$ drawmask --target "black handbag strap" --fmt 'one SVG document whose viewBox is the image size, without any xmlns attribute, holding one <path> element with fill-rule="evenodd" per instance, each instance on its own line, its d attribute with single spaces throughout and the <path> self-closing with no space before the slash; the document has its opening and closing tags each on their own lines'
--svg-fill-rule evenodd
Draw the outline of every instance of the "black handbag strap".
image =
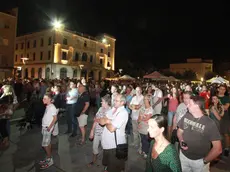
<svg viewBox="0 0 230 172">
<path fill-rule="evenodd" d="M 116 148 L 117 146 L 117 137 L 116 132 L 117 128 L 114 132 L 115 140 Z M 117 116 L 119 113 L 119 112 L 115 115 Z"/>
<path fill-rule="evenodd" d="M 116 148 L 117 146 L 117 141 L 116 130 L 114 132 L 115 138 Z"/>
</svg>

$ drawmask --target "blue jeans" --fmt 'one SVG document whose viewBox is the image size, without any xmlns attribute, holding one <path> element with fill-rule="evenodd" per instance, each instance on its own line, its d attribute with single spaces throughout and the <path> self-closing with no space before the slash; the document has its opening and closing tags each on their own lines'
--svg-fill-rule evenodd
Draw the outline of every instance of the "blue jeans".
<svg viewBox="0 0 230 172">
<path fill-rule="evenodd" d="M 101 106 L 101 98 L 100 97 L 96 97 L 96 103 L 98 110 Z"/>
<path fill-rule="evenodd" d="M 77 130 L 78 124 L 77 118 L 75 116 L 75 110 L 76 106 L 75 105 L 77 104 L 67 104 L 66 107 L 66 115 L 67 119 L 68 131 L 66 132 L 72 132 L 73 134 L 77 134 Z"/>
<path fill-rule="evenodd" d="M 148 134 L 146 134 L 148 135 L 140 134 L 141 138 L 142 148 L 142 152 L 146 152 L 144 153 L 148 154 L 150 145 L 150 143 L 149 139 Z"/>
</svg>

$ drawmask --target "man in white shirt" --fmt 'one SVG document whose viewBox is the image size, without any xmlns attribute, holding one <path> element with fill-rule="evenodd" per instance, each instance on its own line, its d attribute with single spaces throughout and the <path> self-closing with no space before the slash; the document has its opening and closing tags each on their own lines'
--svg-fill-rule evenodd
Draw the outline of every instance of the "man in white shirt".
<svg viewBox="0 0 230 172">
<path fill-rule="evenodd" d="M 50 94 L 45 94 L 43 98 L 43 102 L 46 106 L 46 108 L 42 121 L 42 133 L 43 137 L 42 142 L 42 146 L 44 149 L 46 153 L 46 157 L 45 160 L 40 161 L 41 169 L 46 169 L 53 165 L 53 159 L 51 156 L 51 150 L 52 152 L 51 145 L 51 135 L 54 128 L 55 123 L 57 120 L 57 110 L 52 102 L 52 95 Z"/>
<path fill-rule="evenodd" d="M 132 111 L 131 113 L 132 123 L 133 139 L 133 146 L 134 146 L 138 148 L 140 148 L 140 136 L 138 130 L 138 122 L 137 122 L 140 110 L 141 106 L 142 108 L 143 102 L 143 98 L 144 98 L 142 94 L 142 89 L 140 87 L 136 87 L 136 94 L 132 99 L 129 105 L 129 107 Z"/>
<path fill-rule="evenodd" d="M 109 171 L 110 172 L 118 172 L 125 169 L 124 168 L 125 164 L 125 160 L 123 160 L 117 159 L 116 154 L 116 150 L 115 133 L 113 132 L 116 132 L 117 144 L 123 144 L 127 143 L 127 141 L 125 131 L 126 126 L 128 119 L 128 113 L 124 106 L 126 102 L 126 98 L 123 95 L 119 94 L 115 97 L 114 103 L 114 107 L 110 110 L 106 116 L 106 117 L 98 119 L 94 119 L 100 124 L 105 126 L 102 135 L 102 139 L 101 143 L 103 148 L 103 165 L 105 166 L 105 170 Z"/>
<path fill-rule="evenodd" d="M 72 80 L 70 83 L 70 89 L 67 94 L 66 103 L 66 109 L 67 119 L 68 129 L 66 133 L 67 134 L 72 132 L 72 135 L 69 137 L 75 137 L 77 133 L 77 131 L 78 123 L 75 116 L 75 111 L 77 110 L 75 110 L 78 97 L 78 91 L 76 87 L 76 82 L 75 84 Z M 73 127 L 73 131 L 72 129 Z"/>
<path fill-rule="evenodd" d="M 118 87 L 116 85 L 112 85 L 111 88 L 111 95 L 112 93 L 111 98 L 111 106 L 113 107 L 115 103 L 114 101 L 116 97 L 118 94 Z"/>
<path fill-rule="evenodd" d="M 163 93 L 156 85 L 152 85 L 152 89 L 156 90 L 154 91 L 153 100 L 153 106 L 152 106 L 154 110 L 155 114 L 161 114 L 162 108 L 162 103 Z"/>
</svg>

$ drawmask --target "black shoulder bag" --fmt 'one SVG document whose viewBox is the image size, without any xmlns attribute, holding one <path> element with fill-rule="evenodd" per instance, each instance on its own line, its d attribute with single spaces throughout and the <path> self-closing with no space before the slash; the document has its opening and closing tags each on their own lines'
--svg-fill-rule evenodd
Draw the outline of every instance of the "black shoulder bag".
<svg viewBox="0 0 230 172">
<path fill-rule="evenodd" d="M 127 143 L 121 144 L 117 144 L 117 140 L 116 131 L 114 133 L 115 137 L 116 149 L 116 155 L 117 159 L 122 160 L 122 159 L 127 160 L 128 156 L 128 144 Z"/>
<path fill-rule="evenodd" d="M 128 158 L 128 145 L 127 143 L 121 144 L 117 144 L 117 142 L 116 129 L 114 132 L 115 139 L 116 149 L 116 158 L 120 160 L 127 160 Z"/>
</svg>

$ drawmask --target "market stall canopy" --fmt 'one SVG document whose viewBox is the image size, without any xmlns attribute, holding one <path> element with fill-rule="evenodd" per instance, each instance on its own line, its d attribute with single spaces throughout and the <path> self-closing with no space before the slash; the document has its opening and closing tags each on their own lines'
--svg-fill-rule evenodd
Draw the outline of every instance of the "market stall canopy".
<svg viewBox="0 0 230 172">
<path fill-rule="evenodd" d="M 179 81 L 181 80 L 174 78 L 176 77 L 170 76 L 168 78 L 169 81 Z"/>
<path fill-rule="evenodd" d="M 134 80 L 136 79 L 128 75 L 123 75 L 123 76 L 118 79 L 121 80 Z"/>
<path fill-rule="evenodd" d="M 113 77 L 115 78 L 105 78 L 105 80 L 112 81 L 116 81 L 120 78 L 116 77 Z"/>
<path fill-rule="evenodd" d="M 221 84 L 224 83 L 229 84 L 229 81 L 219 76 L 215 77 L 214 77 L 209 80 L 208 80 L 205 82 L 212 83 L 217 83 Z"/>
<path fill-rule="evenodd" d="M 168 77 L 165 76 L 156 71 L 152 73 L 144 76 L 144 78 L 156 80 L 168 80 Z"/>
</svg>

